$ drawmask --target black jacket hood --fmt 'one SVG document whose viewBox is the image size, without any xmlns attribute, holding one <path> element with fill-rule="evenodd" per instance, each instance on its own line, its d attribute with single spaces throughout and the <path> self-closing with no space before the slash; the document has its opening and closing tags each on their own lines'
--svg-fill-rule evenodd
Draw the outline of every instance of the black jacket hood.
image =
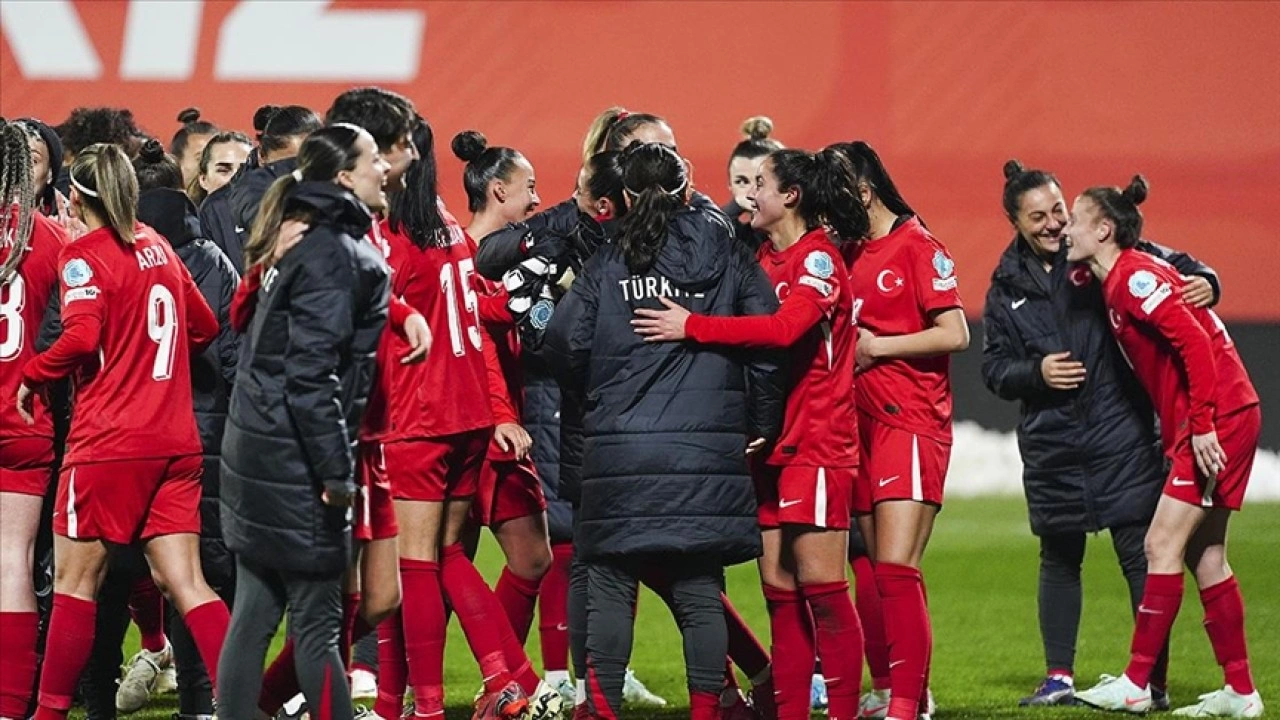
<svg viewBox="0 0 1280 720">
<path fill-rule="evenodd" d="M 666 240 L 655 259 L 653 270 L 689 292 L 701 292 L 716 285 L 728 266 L 730 241 L 733 237 L 733 232 L 727 221 L 719 212 L 707 212 L 697 207 L 689 207 L 681 210 L 669 227 Z"/>
<path fill-rule="evenodd" d="M 178 190 L 166 188 L 156 188 L 140 193 L 138 205 L 138 219 L 156 230 L 167 239 L 172 247 L 177 248 L 185 245 L 204 235 L 195 206 L 185 193 Z"/>
<path fill-rule="evenodd" d="M 345 189 L 331 182 L 303 181 L 290 191 L 286 205 L 286 214 L 298 210 L 302 210 L 312 215 L 314 221 L 336 226 L 353 237 L 360 238 L 368 233 L 372 224 L 372 217 L 368 208 L 351 193 Z"/>
</svg>

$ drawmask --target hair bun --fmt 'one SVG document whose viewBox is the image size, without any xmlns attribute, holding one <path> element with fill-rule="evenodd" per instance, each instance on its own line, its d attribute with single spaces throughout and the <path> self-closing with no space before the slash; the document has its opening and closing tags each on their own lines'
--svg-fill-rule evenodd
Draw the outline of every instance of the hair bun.
<svg viewBox="0 0 1280 720">
<path fill-rule="evenodd" d="M 143 161 L 149 164 L 161 163 L 165 158 L 166 152 L 164 147 L 156 138 L 148 138 L 142 145 L 139 152 L 139 158 Z"/>
<path fill-rule="evenodd" d="M 188 107 L 179 112 L 177 116 L 177 121 L 185 125 L 192 124 L 200 121 L 201 112 L 198 107 Z"/>
<path fill-rule="evenodd" d="M 256 110 L 253 116 L 253 127 L 257 133 L 264 133 L 271 119 L 281 110 L 280 106 L 268 104 L 260 107 Z"/>
<path fill-rule="evenodd" d="M 483 134 L 474 130 L 467 130 L 457 134 L 452 140 L 451 147 L 455 156 L 467 163 L 474 162 L 487 148 L 487 140 Z"/>
<path fill-rule="evenodd" d="M 1027 171 L 1025 167 L 1018 159 L 1010 159 L 1003 165 L 1003 174 L 1006 180 L 1010 180 Z"/>
<path fill-rule="evenodd" d="M 1149 186 L 1145 178 L 1141 175 L 1135 175 L 1131 180 L 1127 187 L 1122 191 L 1121 195 L 1131 202 L 1136 206 L 1142 204 L 1148 196 Z"/>
<path fill-rule="evenodd" d="M 768 116 L 754 116 L 744 121 L 741 127 L 742 132 L 749 140 L 763 140 L 769 138 L 774 129 L 773 121 Z"/>
</svg>

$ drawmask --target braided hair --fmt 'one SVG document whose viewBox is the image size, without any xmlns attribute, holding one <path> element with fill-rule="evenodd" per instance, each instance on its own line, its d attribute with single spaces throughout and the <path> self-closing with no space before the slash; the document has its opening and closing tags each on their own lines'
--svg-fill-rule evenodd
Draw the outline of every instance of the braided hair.
<svg viewBox="0 0 1280 720">
<path fill-rule="evenodd" d="M 18 124 L 5 121 L 0 117 L 0 240 L 9 246 L 8 256 L 0 268 L 0 286 L 7 283 L 17 274 L 17 267 L 23 256 L 29 243 L 37 207 L 37 200 L 32 172 L 32 161 L 27 134 Z"/>
</svg>

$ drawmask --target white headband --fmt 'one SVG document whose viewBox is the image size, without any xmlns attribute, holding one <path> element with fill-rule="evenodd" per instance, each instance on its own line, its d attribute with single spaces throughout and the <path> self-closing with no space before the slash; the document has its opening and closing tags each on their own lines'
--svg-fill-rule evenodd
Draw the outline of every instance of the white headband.
<svg viewBox="0 0 1280 720">
<path fill-rule="evenodd" d="M 687 177 L 678 187 L 672 190 L 667 190 L 663 189 L 663 192 L 672 196 L 679 196 L 686 188 L 688 184 Z M 629 195 L 633 197 L 637 197 L 641 194 L 625 186 L 624 187 L 624 191 Z"/>
<path fill-rule="evenodd" d="M 70 179 L 71 184 L 81 193 L 94 198 L 100 198 L 99 194 L 95 191 L 89 189 L 76 180 L 75 176 L 71 174 Z"/>
</svg>

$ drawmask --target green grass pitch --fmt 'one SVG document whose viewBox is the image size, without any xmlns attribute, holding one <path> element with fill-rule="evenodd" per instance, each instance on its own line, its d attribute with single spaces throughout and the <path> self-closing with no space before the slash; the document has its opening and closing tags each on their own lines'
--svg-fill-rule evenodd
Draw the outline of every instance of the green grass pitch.
<svg viewBox="0 0 1280 720">
<path fill-rule="evenodd" d="M 935 717 L 950 720 L 989 718 L 1081 718 L 1100 715 L 1084 708 L 1018 709 L 1015 704 L 1040 680 L 1043 660 L 1036 619 L 1037 543 L 1028 530 L 1025 505 L 1017 498 L 952 500 L 940 517 L 925 563 L 935 637 L 932 685 L 940 709 Z M 1268 715 L 1280 713 L 1280 503 L 1254 503 L 1233 518 L 1228 553 L 1243 588 L 1252 666 L 1262 697 L 1274 706 Z M 1077 661 L 1078 684 L 1087 688 L 1101 672 L 1118 673 L 1124 669 L 1132 625 L 1126 589 L 1107 535 L 1091 537 L 1084 571 L 1085 599 Z M 627 717 L 648 718 L 688 717 L 680 641 L 670 614 L 660 600 L 646 591 L 640 603 L 632 665 L 650 689 L 672 701 L 668 709 L 628 711 Z M 1195 702 L 1197 695 L 1220 687 L 1223 681 L 1200 623 L 1202 612 L 1191 579 L 1173 637 L 1170 679 L 1174 707 Z M 456 621 L 451 627 L 447 646 L 446 679 L 450 720 L 470 717 L 470 702 L 480 680 Z M 755 568 L 746 564 L 729 570 L 728 589 L 737 606 L 763 639 L 767 639 L 768 625 Z M 165 695 L 134 716 L 143 720 L 168 720 L 176 710 L 176 698 Z M 494 581 L 503 561 L 495 545 L 486 539 L 477 562 L 488 579 Z M 536 620 L 528 650 L 538 664 Z M 137 649 L 137 635 L 131 632 L 126 658 Z"/>
</svg>

